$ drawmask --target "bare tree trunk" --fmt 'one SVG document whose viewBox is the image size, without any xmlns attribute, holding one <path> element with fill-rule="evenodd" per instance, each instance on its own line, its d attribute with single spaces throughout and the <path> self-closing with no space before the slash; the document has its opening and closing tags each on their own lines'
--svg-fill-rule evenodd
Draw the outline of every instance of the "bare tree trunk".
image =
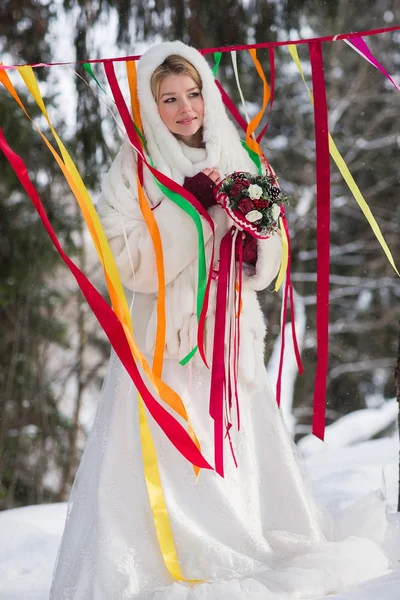
<svg viewBox="0 0 400 600">
<path fill-rule="evenodd" d="M 82 398 L 84 389 L 83 380 L 83 372 L 84 368 L 83 361 L 83 355 L 85 332 L 83 307 L 79 306 L 78 312 L 79 343 L 76 370 L 77 389 L 76 393 L 74 410 L 69 437 L 69 456 L 64 471 L 62 485 L 58 495 L 58 501 L 66 501 L 74 476 L 77 464 L 77 441 L 79 429 L 79 418 L 82 402 Z"/>
<path fill-rule="evenodd" d="M 10 406 L 10 400 L 13 396 L 13 389 L 18 359 L 20 342 L 24 332 L 23 331 L 26 321 L 27 305 L 29 304 L 25 301 L 22 307 L 18 307 L 15 319 L 14 333 L 13 338 L 10 363 L 6 379 L 6 383 L 4 391 L 4 401 L 1 408 L 0 415 L 0 473 L 6 450 L 6 446 L 8 423 L 9 418 L 8 414 Z"/>
<path fill-rule="evenodd" d="M 84 352 L 86 341 L 86 328 L 85 301 L 82 294 L 77 294 L 77 317 L 78 343 L 75 373 L 76 379 L 76 391 L 74 411 L 69 436 L 69 454 L 67 462 L 64 469 L 62 485 L 58 495 L 58 501 L 66 501 L 74 478 L 78 460 L 78 450 L 77 446 L 79 429 L 79 419 L 84 390 L 86 386 L 85 376 Z M 81 248 L 79 267 L 84 273 L 86 269 L 86 253 L 82 222 L 80 226 Z"/>
<path fill-rule="evenodd" d="M 38 420 L 40 424 L 40 432 L 38 436 L 38 445 L 40 454 L 37 461 L 35 479 L 36 483 L 32 490 L 35 494 L 34 501 L 35 504 L 42 504 L 44 501 L 44 476 L 48 467 L 48 454 L 46 451 L 46 440 L 50 438 L 52 434 L 50 427 L 46 402 L 46 392 L 47 372 L 46 368 L 47 358 L 47 349 L 43 345 L 39 350 L 38 354 L 39 372 L 39 387 L 37 397 L 39 411 Z"/>
<path fill-rule="evenodd" d="M 400 330 L 399 332 L 399 341 L 397 357 L 397 361 L 395 371 L 396 393 L 397 400 L 399 405 L 398 420 L 399 434 L 400 436 Z M 398 512 L 400 512 L 400 451 L 399 453 L 399 473 L 398 477 L 399 481 L 398 496 Z"/>
</svg>

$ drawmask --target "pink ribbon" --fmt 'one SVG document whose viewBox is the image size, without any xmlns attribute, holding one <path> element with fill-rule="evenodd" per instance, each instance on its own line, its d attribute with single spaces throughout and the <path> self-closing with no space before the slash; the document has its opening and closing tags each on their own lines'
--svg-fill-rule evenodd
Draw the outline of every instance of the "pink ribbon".
<svg viewBox="0 0 400 600">
<path fill-rule="evenodd" d="M 351 40 L 345 39 L 344 41 L 351 47 L 356 51 L 365 59 L 382 73 L 393 85 L 396 89 L 400 91 L 400 87 L 394 80 L 391 76 L 383 66 L 374 56 L 371 52 L 365 40 L 361 37 L 351 38 Z"/>
</svg>

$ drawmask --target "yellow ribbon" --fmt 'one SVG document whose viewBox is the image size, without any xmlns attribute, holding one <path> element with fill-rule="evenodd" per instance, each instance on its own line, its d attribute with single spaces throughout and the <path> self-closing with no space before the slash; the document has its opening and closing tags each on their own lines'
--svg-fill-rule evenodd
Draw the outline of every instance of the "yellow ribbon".
<svg viewBox="0 0 400 600">
<path fill-rule="evenodd" d="M 139 393 L 138 395 L 139 423 L 144 472 L 147 490 L 154 524 L 160 549 L 166 567 L 175 580 L 190 582 L 182 574 L 162 485 L 158 464 L 157 453 L 147 420 L 145 406 Z M 153 361 L 153 370 L 161 378 L 164 357 L 166 329 L 165 294 L 165 281 L 164 264 L 161 238 L 156 220 L 146 198 L 145 193 L 138 175 L 137 178 L 138 199 L 140 208 L 151 236 L 155 253 L 158 279 L 157 314 L 156 340 Z M 137 94 L 136 66 L 134 61 L 127 61 L 126 65 L 131 101 L 133 119 L 140 132 L 143 133 Z M 200 446 L 189 421 L 182 401 L 179 406 L 173 407 L 188 423 L 189 433 L 200 450 Z M 194 466 L 196 476 L 199 472 L 199 468 Z"/>
<path fill-rule="evenodd" d="M 143 401 L 139 393 L 138 399 L 140 434 L 145 478 L 153 519 L 160 548 L 166 567 L 174 579 L 181 581 L 187 581 L 182 574 L 173 535 L 159 470 L 156 449 L 151 434 Z M 165 284 L 164 265 L 161 239 L 156 220 L 146 198 L 138 175 L 137 184 L 139 205 L 149 230 L 155 251 L 158 277 L 157 319 L 155 350 L 153 360 L 153 369 L 156 375 L 161 378 L 165 346 L 166 325 L 165 304 Z M 170 406 L 188 422 L 186 410 L 180 398 L 176 396 L 176 402 Z M 200 447 L 189 423 L 189 431 L 197 446 Z M 194 466 L 196 475 L 200 469 Z"/>
<path fill-rule="evenodd" d="M 286 231 L 283 222 L 282 217 L 279 217 L 279 223 L 281 235 L 282 251 L 282 256 L 280 268 L 275 284 L 274 292 L 278 292 L 284 280 L 288 265 L 288 241 Z"/>
<path fill-rule="evenodd" d="M 144 403 L 139 394 L 138 398 L 139 408 L 139 421 L 144 470 L 150 503 L 158 541 L 165 565 L 174 579 L 178 581 L 184 581 L 190 583 L 199 583 L 201 580 L 187 580 L 182 574 L 180 567 L 169 517 L 163 492 L 156 451 L 147 420 Z"/>
<path fill-rule="evenodd" d="M 330 133 L 329 136 L 329 146 L 330 154 L 335 162 L 341 174 L 362 211 L 375 235 L 384 251 L 389 262 L 399 277 L 400 274 L 396 266 L 391 252 L 385 240 L 378 224 L 362 194 L 343 158 L 338 150 L 336 145 Z M 311 102 L 314 103 L 313 95 L 308 86 L 302 69 L 297 50 L 296 45 L 287 45 L 287 47 L 299 71 L 308 92 Z"/>
</svg>

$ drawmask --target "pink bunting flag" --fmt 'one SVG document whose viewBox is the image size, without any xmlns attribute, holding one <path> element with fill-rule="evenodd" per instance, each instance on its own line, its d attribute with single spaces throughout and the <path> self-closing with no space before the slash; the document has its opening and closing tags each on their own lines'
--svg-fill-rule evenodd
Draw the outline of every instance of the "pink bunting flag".
<svg viewBox="0 0 400 600">
<path fill-rule="evenodd" d="M 345 42 L 357 52 L 366 60 L 376 68 L 393 84 L 396 89 L 400 91 L 400 87 L 394 80 L 379 61 L 374 57 L 365 41 L 362 37 L 356 37 L 349 39 L 344 39 Z"/>
</svg>

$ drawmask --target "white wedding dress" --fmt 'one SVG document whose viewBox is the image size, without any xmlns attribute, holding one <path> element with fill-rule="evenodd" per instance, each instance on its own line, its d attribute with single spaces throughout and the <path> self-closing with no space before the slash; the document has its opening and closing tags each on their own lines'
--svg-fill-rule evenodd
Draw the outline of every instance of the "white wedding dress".
<svg viewBox="0 0 400 600">
<path fill-rule="evenodd" d="M 202 471 L 197 482 L 192 467 L 180 456 L 157 426 L 152 426 L 164 491 L 182 572 L 186 578 L 205 581 L 196 585 L 173 583 L 162 559 L 151 514 L 143 472 L 138 419 L 137 394 L 117 358 L 113 355 L 98 412 L 72 492 L 68 517 L 51 597 L 55 600 L 265 600 L 291 600 L 321 597 L 385 572 L 388 567 L 387 559 L 377 543 L 382 541 L 386 524 L 384 504 L 378 497 L 370 499 L 359 532 L 355 531 L 350 511 L 347 526 L 341 522 L 341 530 L 362 535 L 364 526 L 376 541 L 351 536 L 343 541 L 327 541 L 322 529 L 320 516 L 303 482 L 290 441 L 265 374 L 259 373 L 260 386 L 242 402 L 242 427 L 234 442 L 239 469 L 235 467 L 231 456 L 226 455 L 226 472 L 224 480 L 214 472 Z M 212 443 L 207 444 L 209 425 L 207 389 L 208 373 L 197 367 L 182 367 L 173 361 L 166 361 L 164 376 L 167 383 L 173 384 L 184 401 L 192 422 L 197 424 L 197 432 L 206 458 L 212 461 Z M 335 540 L 335 527 L 329 532 Z"/>
<path fill-rule="evenodd" d="M 380 547 L 386 528 L 385 504 L 377 494 L 367 497 L 360 508 L 352 507 L 340 516 L 340 527 L 317 509 L 305 484 L 263 365 L 263 338 L 265 330 L 255 290 L 268 286 L 278 272 L 280 253 L 280 240 L 275 236 L 259 244 L 256 273 L 246 273 L 244 280 L 239 381 L 241 432 L 231 430 L 238 468 L 225 444 L 225 478 L 203 469 L 197 481 L 191 465 L 179 454 L 153 420 L 148 419 L 157 453 L 162 484 L 181 570 L 186 580 L 199 580 L 198 584 L 174 581 L 165 566 L 157 538 L 145 482 L 140 439 L 137 390 L 113 353 L 94 423 L 72 491 L 67 520 L 52 585 L 51 600 L 295 600 L 316 599 L 386 572 L 389 561 Z M 177 42 L 156 45 L 140 60 L 138 72 L 139 90 L 145 134 L 155 165 L 179 183 L 208 166 L 216 166 L 225 174 L 237 169 L 255 171 L 226 115 L 211 74 L 203 58 L 195 51 Z M 162 236 L 167 280 L 167 341 L 163 380 L 180 394 L 206 459 L 213 465 L 213 428 L 209 413 L 210 372 L 196 358 L 184 367 L 178 363 L 196 340 L 195 294 L 197 266 L 197 242 L 192 223 L 184 213 L 161 195 L 149 178 L 144 181 Z M 106 179 L 99 211 L 125 285 L 135 292 L 132 314 L 136 339 L 150 361 L 155 332 L 156 280 L 151 244 L 135 196 L 135 167 L 133 151 L 125 144 Z M 202 77 L 205 112 L 203 149 L 184 148 L 160 123 L 148 81 L 156 65 L 173 53 L 185 55 L 194 64 Z M 216 207 L 210 211 L 217 227 L 217 244 L 229 225 L 221 209 Z M 214 282 L 207 331 L 208 351 L 212 337 Z M 205 239 L 210 257 L 209 231 Z"/>
</svg>

